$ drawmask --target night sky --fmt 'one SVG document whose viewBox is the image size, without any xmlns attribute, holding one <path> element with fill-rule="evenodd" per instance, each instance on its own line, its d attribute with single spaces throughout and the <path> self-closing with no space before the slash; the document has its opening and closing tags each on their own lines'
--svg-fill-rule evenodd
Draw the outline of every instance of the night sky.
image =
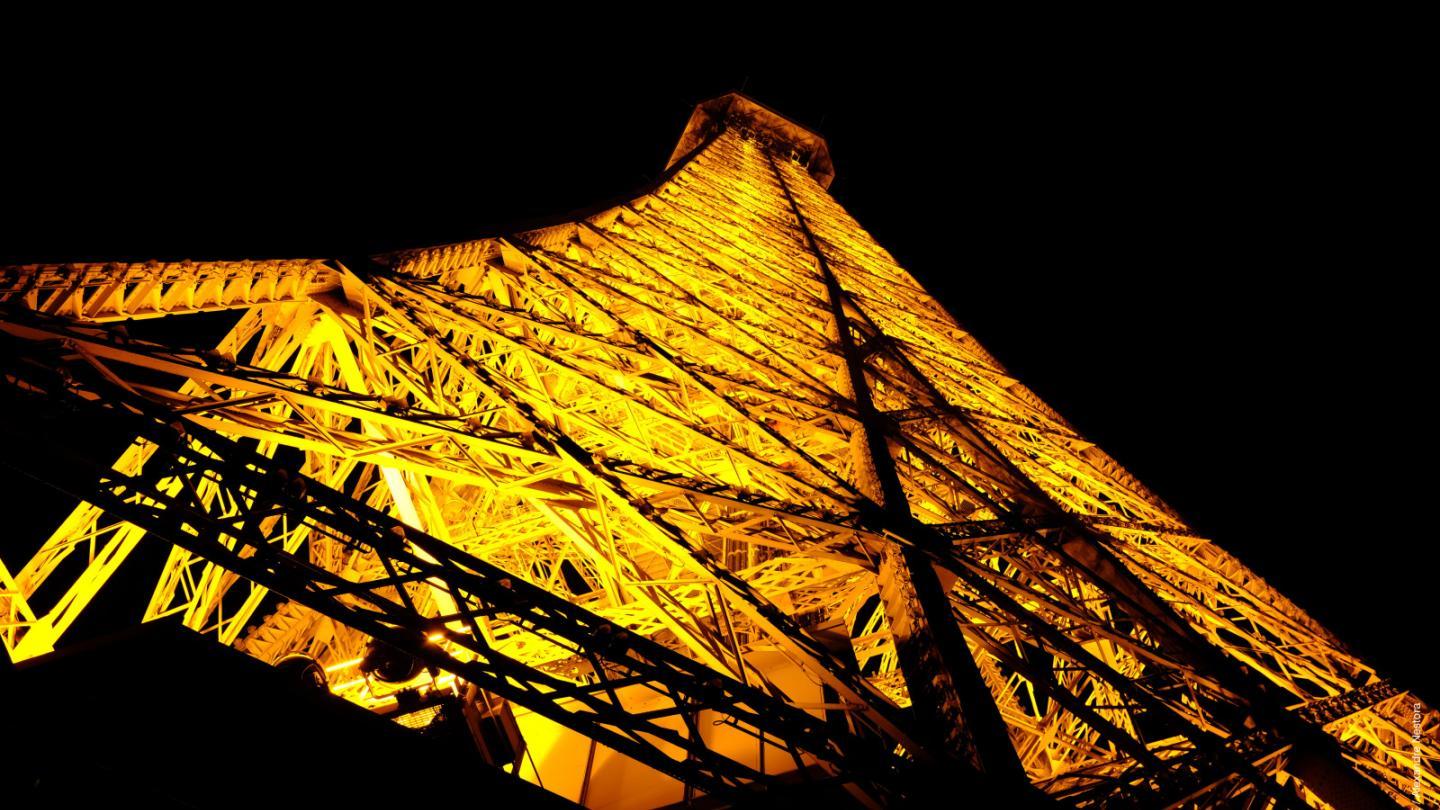
<svg viewBox="0 0 1440 810">
<path fill-rule="evenodd" d="M 1399 247 L 1420 232 L 1406 197 L 1418 152 L 1410 145 L 1405 99 L 1341 52 L 1329 58 L 1198 48 L 1171 55 L 1160 47 L 1149 53 L 1051 59 L 1023 52 L 946 66 L 873 71 L 844 56 L 787 74 L 735 63 L 696 73 L 678 58 L 667 68 L 616 72 L 612 63 L 558 77 L 517 64 L 441 54 L 400 69 L 395 60 L 351 74 L 318 59 L 268 74 L 207 75 L 202 93 L 177 63 L 136 75 L 97 71 L 70 86 L 18 87 L 11 98 L 0 262 L 349 256 L 491 235 L 508 223 L 560 214 L 643 187 L 658 175 L 695 103 L 737 88 L 828 137 L 838 175 L 831 192 L 1016 375 L 1204 532 L 1306 608 L 1385 674 L 1438 699 L 1418 654 L 1431 633 L 1437 565 L 1427 492 L 1431 405 L 1417 389 L 1434 364 L 1418 357 L 1429 336 L 1414 276 L 1431 269 Z"/>
</svg>

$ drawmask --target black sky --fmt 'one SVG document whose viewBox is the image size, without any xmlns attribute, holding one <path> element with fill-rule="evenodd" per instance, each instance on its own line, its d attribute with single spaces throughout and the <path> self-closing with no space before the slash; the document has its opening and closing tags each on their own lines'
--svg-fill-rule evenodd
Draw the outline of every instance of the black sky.
<svg viewBox="0 0 1440 810">
<path fill-rule="evenodd" d="M 559 73 L 538 64 L 460 54 L 347 70 L 318 63 L 195 78 L 183 62 L 44 85 L 12 77 L 1 247 L 3 261 L 344 256 L 488 235 L 505 223 L 563 212 L 643 186 L 659 173 L 695 102 L 736 88 L 828 136 L 837 169 L 836 197 L 1015 374 L 1219 544 L 1234 552 L 1388 674 L 1437 698 L 1418 654 L 1433 622 L 1437 556 L 1428 520 L 1432 408 L 1419 389 L 1428 373 L 1428 296 L 1417 286 L 1433 264 L 1407 252 L 1421 225 L 1409 202 L 1419 153 L 1412 141 L 1410 102 L 1375 62 L 1340 48 L 1301 52 L 1265 46 L 1051 54 L 1018 50 L 945 64 L 873 70 L 844 51 L 787 73 L 737 61 L 696 72 L 685 59 L 623 71 L 611 61 Z"/>
</svg>

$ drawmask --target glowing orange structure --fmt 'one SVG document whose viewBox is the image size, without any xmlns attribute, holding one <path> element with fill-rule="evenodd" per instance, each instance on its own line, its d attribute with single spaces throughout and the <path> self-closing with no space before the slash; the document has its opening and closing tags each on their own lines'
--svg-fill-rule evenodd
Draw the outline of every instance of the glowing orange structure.
<svg viewBox="0 0 1440 810">
<path fill-rule="evenodd" d="M 8 267 L 0 275 L 6 380 L 12 390 L 62 399 L 139 437 L 115 462 L 96 465 L 80 505 L 31 558 L 0 561 L 0 639 L 14 661 L 49 653 L 139 543 L 169 543 L 170 557 L 142 619 L 176 621 L 266 662 L 301 662 L 337 696 L 411 726 L 488 717 L 508 741 L 490 762 L 589 807 L 655 807 L 704 796 L 723 804 L 810 779 L 871 806 L 902 802 L 940 787 L 1089 806 L 1367 806 L 1440 799 L 1438 714 L 1375 673 L 1314 620 L 1204 537 L 1008 373 L 826 193 L 834 170 L 823 138 L 734 93 L 697 107 L 663 177 L 644 195 L 576 222 L 381 257 L 362 267 L 325 260 Z M 119 328 L 124 321 L 217 312 L 239 316 L 218 347 L 144 341 Z"/>
</svg>

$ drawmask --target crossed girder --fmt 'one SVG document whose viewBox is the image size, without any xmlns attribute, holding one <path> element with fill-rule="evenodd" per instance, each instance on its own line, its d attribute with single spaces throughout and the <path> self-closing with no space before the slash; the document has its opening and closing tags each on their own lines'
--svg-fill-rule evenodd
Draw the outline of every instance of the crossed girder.
<svg viewBox="0 0 1440 810">
<path fill-rule="evenodd" d="M 121 413 L 148 431 L 178 419 L 191 443 L 136 439 L 38 550 L 0 549 L 0 638 L 13 659 L 50 651 L 147 533 L 174 545 L 143 618 L 173 618 L 268 662 L 302 651 L 331 671 L 334 691 L 372 709 L 395 700 L 355 670 L 367 638 L 415 642 L 401 630 L 441 633 L 440 646 L 416 643 L 442 679 L 473 681 L 698 790 L 722 793 L 765 781 L 767 747 L 879 801 L 905 793 L 904 763 L 1044 793 L 1077 806 L 1204 800 L 1261 806 L 1337 803 L 1339 797 L 1407 799 L 1416 772 L 1422 798 L 1438 800 L 1436 713 L 1383 679 L 1310 617 L 1206 538 L 1009 374 L 847 214 L 792 152 L 740 117 L 710 131 L 648 194 L 580 221 L 485 240 L 394 254 L 362 268 L 333 261 L 16 267 L 0 271 L 10 384 Z M 581 637 L 601 626 L 622 629 L 698 682 L 693 709 L 730 713 L 725 690 L 752 690 L 741 722 L 758 741 L 758 764 L 706 745 L 691 719 L 645 744 L 559 705 L 555 695 L 602 694 L 609 667 L 588 659 Z M 235 323 L 216 347 L 130 335 L 123 321 L 201 312 L 229 312 Z M 477 605 L 475 595 L 502 578 L 553 600 L 552 624 Z M 164 510 L 178 504 L 219 521 L 203 543 L 165 528 Z M 277 470 L 327 495 L 266 501 L 259 494 Z M 488 655 L 548 688 L 515 690 L 477 664 Z M 370 516 L 361 549 L 328 521 L 350 508 Z M 254 566 L 259 552 L 305 563 L 279 579 Z M 880 750 L 904 752 L 896 771 L 859 763 Z M 383 618 L 353 600 L 388 592 Z M 849 643 L 825 643 L 818 626 L 840 626 Z M 252 535 L 231 534 L 222 524 L 240 514 Z M 789 721 L 766 726 L 759 700 Z M 464 582 L 440 569 L 460 554 Z M 378 540 L 392 526 L 420 542 Z M 122 494 L 138 481 L 148 488 L 139 503 Z M 659 688 L 677 708 L 686 686 Z M 1412 714 L 1426 733 L 1412 741 Z"/>
</svg>

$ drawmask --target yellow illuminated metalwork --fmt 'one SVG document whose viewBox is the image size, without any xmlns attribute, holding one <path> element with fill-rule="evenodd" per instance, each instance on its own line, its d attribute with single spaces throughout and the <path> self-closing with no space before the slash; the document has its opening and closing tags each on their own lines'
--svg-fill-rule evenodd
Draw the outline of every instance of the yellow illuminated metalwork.
<svg viewBox="0 0 1440 810">
<path fill-rule="evenodd" d="M 231 365 L 194 362 L 185 352 L 129 348 L 76 333 L 64 336 L 102 362 L 172 375 L 174 388 L 147 390 L 203 426 L 304 454 L 303 472 L 512 573 L 745 683 L 764 684 L 799 707 L 861 712 L 881 694 L 900 707 L 911 701 L 888 617 L 897 615 L 886 556 L 914 525 L 949 539 L 948 606 L 1021 770 L 1037 789 L 1082 805 L 1103 803 L 1106 787 L 1139 768 L 1182 762 L 1196 748 L 1196 734 L 1154 738 L 1142 717 L 1156 700 L 1202 734 L 1234 740 L 1242 735 L 1208 707 L 1240 703 L 1230 682 L 1194 663 L 1210 653 L 1231 661 L 1338 742 L 1355 771 L 1396 799 L 1440 802 L 1438 713 L 1381 679 L 1329 632 L 1180 517 L 999 365 L 825 190 L 833 171 L 822 139 L 734 95 L 697 113 L 664 180 L 643 196 L 574 223 L 381 257 L 386 271 L 361 274 L 334 261 L 8 267 L 0 299 L 83 324 L 234 309 L 240 320 L 213 352 Z M 365 707 L 384 708 L 400 685 L 379 686 L 359 672 L 366 636 L 291 602 L 258 616 L 265 590 L 175 547 L 142 618 L 177 620 L 266 662 L 305 652 L 323 665 L 334 692 Z M 0 640 L 15 661 L 49 652 L 143 537 L 143 531 L 82 503 L 29 560 L 0 561 Z M 597 781 L 596 748 L 573 732 L 520 709 L 531 755 L 518 772 L 594 807 L 677 802 L 685 788 L 651 771 L 653 789 L 628 792 Z M 839 623 L 874 693 L 828 681 L 813 652 L 776 625 L 772 609 L 811 625 Z M 497 651 L 561 676 L 575 665 L 566 649 L 500 622 L 482 628 Z M 1284 745 L 1252 754 L 1257 771 L 1316 807 L 1327 804 Z M 888 505 L 876 465 L 894 465 L 912 524 L 876 524 L 866 510 Z M 343 546 L 311 537 L 315 563 L 363 580 Z M 566 437 L 594 462 L 580 465 L 535 443 L 536 432 Z M 796 768 L 781 747 L 762 741 L 753 755 L 765 772 Z M 1132 615 L 1148 597 L 1178 617 L 1171 627 Z M 857 369 L 880 420 L 868 427 L 854 387 Z M 142 466 L 153 448 L 139 441 L 116 461 L 117 468 Z M 408 686 L 454 690 L 454 675 L 424 673 Z M 1246 793 L 1242 783 L 1211 785 L 1216 802 Z M 304 524 L 278 534 L 291 550 L 308 541 Z M 888 459 L 876 457 L 867 430 L 883 430 Z M 33 602 L 47 581 L 58 600 Z M 1175 650 L 1208 641 L 1211 653 Z"/>
</svg>

